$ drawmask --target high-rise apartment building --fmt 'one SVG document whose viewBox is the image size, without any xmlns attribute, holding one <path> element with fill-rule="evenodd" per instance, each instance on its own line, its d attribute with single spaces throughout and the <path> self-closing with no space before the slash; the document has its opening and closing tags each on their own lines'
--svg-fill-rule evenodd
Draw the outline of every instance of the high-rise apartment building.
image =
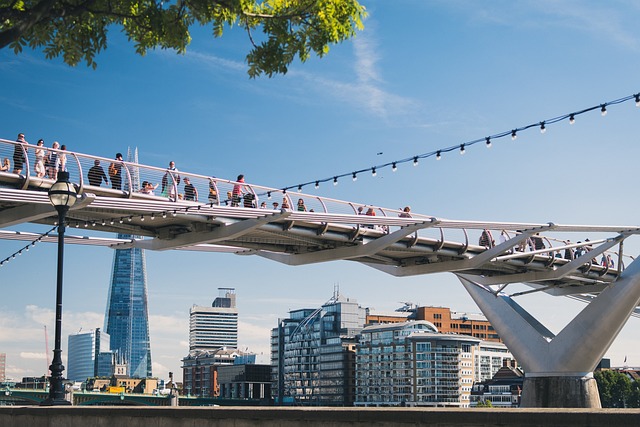
<svg viewBox="0 0 640 427">
<path fill-rule="evenodd" d="M 356 366 L 355 370 L 356 386 L 355 406 L 437 406 L 468 407 L 474 379 L 478 377 L 492 376 L 501 367 L 504 362 L 513 358 L 504 345 L 500 343 L 482 341 L 481 339 L 460 334 L 440 333 L 433 323 L 422 320 L 368 326 L 360 333 L 356 351 Z"/>
<path fill-rule="evenodd" d="M 338 406 L 352 406 L 355 394 L 355 389 L 353 380 L 355 337 L 364 326 L 366 311 L 354 300 L 344 297 L 336 292 L 332 299 L 318 309 L 302 309 L 290 311 L 288 319 L 281 320 L 278 327 L 272 330 L 271 341 L 272 396 L 277 404 L 284 404 Z"/>
<path fill-rule="evenodd" d="M 106 350 L 110 355 L 109 348 L 109 335 L 101 332 L 99 328 L 86 332 L 79 332 L 68 337 L 68 350 L 67 354 L 68 358 L 66 375 L 68 380 L 79 381 L 84 381 L 91 377 L 98 376 L 105 373 L 98 370 L 100 353 Z"/>
<path fill-rule="evenodd" d="M 6 380 L 6 353 L 0 353 L 0 382 L 2 382 Z"/>
<path fill-rule="evenodd" d="M 152 365 L 149 332 L 146 266 L 144 250 L 137 248 L 115 249 L 114 258 L 105 319 L 105 331 L 111 336 L 111 350 L 117 353 L 118 359 L 124 360 L 128 367 L 128 376 L 135 378 L 152 377 Z M 139 187 L 139 175 L 133 167 L 130 173 L 134 190 Z M 127 160 L 138 164 L 137 148 L 133 153 L 129 150 Z M 141 238 L 139 236 L 118 234 L 119 239 Z"/>
<path fill-rule="evenodd" d="M 214 300 L 211 307 L 193 305 L 190 310 L 189 343 L 190 351 L 203 350 L 214 350 L 224 347 L 237 348 L 238 344 L 238 312 L 236 306 L 236 298 L 235 289 L 231 288 L 219 288 L 220 295 Z"/>
</svg>

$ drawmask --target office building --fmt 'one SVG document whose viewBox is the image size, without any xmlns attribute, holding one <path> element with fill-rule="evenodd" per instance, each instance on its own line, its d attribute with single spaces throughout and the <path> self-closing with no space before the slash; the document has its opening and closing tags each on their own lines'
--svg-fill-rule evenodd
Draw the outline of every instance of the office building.
<svg viewBox="0 0 640 427">
<path fill-rule="evenodd" d="M 243 358 L 242 360 L 249 363 L 255 363 L 255 355 L 249 355 L 234 348 L 220 348 L 212 350 L 198 350 L 190 351 L 189 355 L 182 359 L 183 367 L 183 387 L 184 393 L 190 396 L 205 397 L 220 397 L 220 390 L 218 380 L 218 368 L 227 365 L 234 365 L 236 358 Z"/>
<path fill-rule="evenodd" d="M 238 344 L 238 312 L 236 306 L 236 298 L 235 289 L 231 288 L 219 288 L 220 295 L 213 302 L 211 307 L 193 305 L 190 311 L 189 334 L 189 345 L 190 351 L 209 350 L 214 350 L 224 347 L 233 348 L 237 348 Z"/>
<path fill-rule="evenodd" d="M 6 353 L 0 353 L 0 382 L 4 382 L 6 379 Z"/>
<path fill-rule="evenodd" d="M 246 364 L 237 364 L 239 358 L 236 358 L 234 365 L 226 365 L 218 367 L 218 381 L 220 389 L 220 398 L 227 399 L 241 399 L 251 401 L 258 401 L 262 404 L 266 405 L 270 403 L 271 394 L 270 365 Z"/>
<path fill-rule="evenodd" d="M 144 250 L 137 248 L 115 249 L 105 320 L 105 331 L 111 336 L 111 350 L 124 360 L 128 367 L 128 376 L 135 378 L 152 377 L 152 365 L 149 333 L 146 266 Z M 139 187 L 139 177 L 136 169 L 132 168 L 130 172 L 134 189 Z M 129 150 L 127 160 L 138 164 L 137 148 L 133 153 Z M 129 239 L 142 237 L 123 234 L 118 234 L 118 239 Z M 126 190 L 130 183 L 125 183 Z"/>
<path fill-rule="evenodd" d="M 330 300 L 319 308 L 313 309 L 301 309 L 290 311 L 289 318 L 280 321 L 278 327 L 272 330 L 271 343 L 272 394 L 276 404 L 300 405 L 352 406 L 355 394 L 354 377 L 355 337 L 364 326 L 366 310 L 358 305 L 357 301 L 345 297 L 336 292 Z"/>
<path fill-rule="evenodd" d="M 75 381 L 84 381 L 91 377 L 98 376 L 99 356 L 102 350 L 109 349 L 109 338 L 108 334 L 102 333 L 98 327 L 97 329 L 85 332 L 80 332 L 68 336 L 67 368 L 66 373 L 67 379 Z"/>
<path fill-rule="evenodd" d="M 440 334 L 433 323 L 423 320 L 412 321 L 368 326 L 359 334 L 356 349 L 356 365 L 355 369 L 356 395 L 354 405 L 359 406 L 432 406 L 469 407 L 470 397 L 476 370 L 492 370 L 491 366 L 485 368 L 484 363 L 493 361 L 482 356 L 493 352 L 504 360 L 513 359 L 502 343 L 484 343 L 481 339 L 459 334 Z M 482 344 L 487 346 L 481 350 Z"/>
<path fill-rule="evenodd" d="M 433 323 L 441 333 L 452 333 L 466 335 L 489 341 L 502 342 L 499 336 L 485 316 L 481 314 L 471 313 L 462 313 L 451 311 L 450 308 L 444 307 L 423 306 L 415 309 L 415 315 L 412 317 L 417 320 L 425 320 Z"/>
</svg>

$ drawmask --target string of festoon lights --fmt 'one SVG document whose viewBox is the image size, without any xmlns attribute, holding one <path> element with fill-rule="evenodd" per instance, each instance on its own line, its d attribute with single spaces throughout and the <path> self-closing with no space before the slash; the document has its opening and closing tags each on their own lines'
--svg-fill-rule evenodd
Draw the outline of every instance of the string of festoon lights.
<svg viewBox="0 0 640 427">
<path fill-rule="evenodd" d="M 30 248 L 34 246 L 45 238 L 57 228 L 57 223 L 54 227 L 42 234 L 34 240 L 11 255 L 0 261 L 0 267 L 4 266 L 4 265 L 12 260 L 16 259 L 16 257 L 22 255 L 23 252 L 29 252 Z"/>
<path fill-rule="evenodd" d="M 460 154 L 464 154 L 468 148 L 483 142 L 488 149 L 492 146 L 493 141 L 510 136 L 512 140 L 516 139 L 519 133 L 530 129 L 537 128 L 544 134 L 549 126 L 567 120 L 571 126 L 575 123 L 576 117 L 598 109 L 603 116 L 607 114 L 607 107 L 634 100 L 636 106 L 640 108 L 640 92 L 634 94 L 586 108 L 527 125 L 513 128 L 512 129 L 469 141 L 401 159 L 346 173 L 336 174 L 326 178 L 318 179 L 291 186 L 282 187 L 276 190 L 286 194 L 288 190 L 295 189 L 302 191 L 303 187 L 313 185 L 317 190 L 322 183 L 331 182 L 336 186 L 341 178 L 350 177 L 355 181 L 359 174 L 369 172 L 375 177 L 380 170 L 390 167 L 394 173 L 399 165 L 406 163 L 411 163 L 415 166 L 419 165 L 419 160 L 434 157 L 439 161 L 444 154 L 459 150 Z M 174 217 L 179 214 L 199 211 L 204 205 L 198 205 L 148 213 L 135 217 L 141 221 L 146 219 L 153 220 L 157 217 L 165 218 L 169 215 Z M 75 221 L 75 228 L 103 225 L 114 225 L 116 221 L 120 224 L 133 221 L 134 215 L 105 219 L 98 221 Z M 266 195 L 271 200 L 272 191 L 262 191 L 258 196 Z M 229 204 L 232 200 L 223 200 L 222 203 Z M 209 203 L 210 208 L 218 204 Z"/>
<path fill-rule="evenodd" d="M 572 126 L 575 122 L 577 117 L 584 114 L 598 109 L 603 117 L 608 113 L 608 107 L 626 102 L 634 99 L 636 107 L 640 107 L 640 93 L 634 94 L 562 115 L 536 122 L 523 126 L 513 128 L 509 130 L 450 146 L 441 148 L 425 153 L 415 155 L 405 158 L 384 163 L 370 167 L 333 175 L 326 178 L 312 180 L 300 184 L 282 187 L 281 191 L 285 192 L 296 187 L 298 191 L 302 191 L 303 187 L 313 185 L 317 190 L 322 183 L 331 182 L 336 186 L 340 178 L 351 177 L 353 181 L 356 181 L 359 174 L 370 172 L 375 177 L 380 170 L 390 167 L 394 173 L 400 164 L 411 163 L 415 166 L 418 166 L 420 160 L 433 157 L 440 161 L 444 154 L 457 151 L 464 156 L 467 149 L 477 144 L 484 143 L 487 148 L 491 147 L 494 141 L 502 138 L 509 137 L 513 140 L 517 139 L 518 135 L 527 130 L 538 128 L 541 133 L 546 133 L 548 126 L 567 120 Z"/>
<path fill-rule="evenodd" d="M 397 171 L 398 165 L 410 163 L 417 167 L 420 160 L 432 157 L 439 161 L 447 153 L 458 151 L 463 155 L 468 148 L 483 142 L 487 148 L 491 147 L 494 141 L 510 136 L 512 140 L 516 139 L 521 132 L 537 128 L 541 133 L 545 133 L 548 127 L 563 121 L 568 121 L 571 126 L 575 123 L 576 117 L 592 111 L 599 110 L 604 117 L 608 111 L 608 107 L 626 102 L 634 99 L 636 107 L 640 107 L 640 92 L 634 94 L 562 115 L 523 126 L 515 127 L 510 130 L 424 153 L 380 164 L 374 166 L 345 173 L 336 174 L 326 178 L 317 179 L 295 185 L 283 187 L 273 191 L 281 191 L 284 195 L 288 190 L 296 189 L 301 192 L 304 186 L 314 185 L 317 190 L 322 183 L 331 182 L 336 186 L 340 178 L 351 177 L 355 182 L 359 174 L 369 172 L 375 177 L 380 170 L 390 167 L 393 172 Z M 140 221 L 148 220 L 152 221 L 159 217 L 166 218 L 170 216 L 175 217 L 179 214 L 199 213 L 201 209 L 207 206 L 214 207 L 218 204 L 214 202 L 206 204 L 162 210 L 158 212 L 149 212 L 139 215 L 130 215 L 91 221 L 81 220 L 69 220 L 65 223 L 68 227 L 83 228 L 95 227 L 99 225 L 104 226 L 132 222 L 134 218 Z M 28 245 L 0 262 L 1 266 L 20 255 L 52 232 L 57 227 L 57 223 L 54 228 L 43 234 Z M 264 191 L 256 195 L 266 195 L 270 200 L 272 191 Z M 220 202 L 227 205 L 232 201 L 227 199 Z"/>
</svg>

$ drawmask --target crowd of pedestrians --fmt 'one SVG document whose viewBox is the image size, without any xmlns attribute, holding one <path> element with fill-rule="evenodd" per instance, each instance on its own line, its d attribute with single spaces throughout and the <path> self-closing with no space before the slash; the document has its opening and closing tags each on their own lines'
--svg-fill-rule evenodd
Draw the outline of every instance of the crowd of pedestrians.
<svg viewBox="0 0 640 427">
<path fill-rule="evenodd" d="M 39 139 L 33 153 L 33 157 L 28 156 L 30 148 L 24 133 L 19 133 L 14 148 L 12 158 L 6 157 L 0 162 L 0 172 L 12 172 L 16 174 L 22 174 L 28 161 L 33 161 L 32 175 L 41 178 L 56 180 L 60 171 L 67 171 L 67 162 L 66 145 L 54 141 L 50 149 L 46 149 L 44 139 Z M 160 192 L 158 196 L 167 198 L 172 201 L 179 200 L 198 202 L 199 198 L 198 188 L 194 184 L 189 177 L 181 177 L 174 161 L 170 161 L 168 166 L 160 182 L 155 184 L 146 180 L 141 183 L 140 188 L 136 189 L 137 193 L 155 196 L 156 191 L 160 186 Z M 110 186 L 114 190 L 123 191 L 123 183 L 131 178 L 122 154 L 118 152 L 107 165 L 103 165 L 99 159 L 93 159 L 93 165 L 86 171 L 88 184 L 93 187 Z M 233 185 L 232 190 L 228 192 L 226 200 L 219 200 L 218 188 L 216 182 L 213 178 L 209 178 L 207 201 L 213 204 L 222 203 L 227 206 L 235 207 L 258 208 L 256 196 L 252 189 L 244 184 L 245 180 L 244 174 L 240 174 Z M 299 212 L 314 212 L 308 208 L 303 198 L 299 198 L 294 207 L 290 205 L 293 201 L 285 194 L 281 203 L 273 202 L 271 207 L 275 210 L 295 210 Z M 375 209 L 369 206 L 365 214 L 362 206 L 357 213 L 371 216 L 375 216 Z M 411 218 L 410 209 L 407 205 L 398 216 L 406 218 Z M 267 210 L 267 203 L 263 201 L 259 207 Z M 374 229 L 379 226 L 369 226 Z"/>
<path fill-rule="evenodd" d="M 584 243 L 579 240 L 574 246 L 570 240 L 562 241 L 564 250 L 553 250 L 550 252 L 537 252 L 539 253 L 566 259 L 570 261 L 581 257 L 594 249 L 589 239 L 585 239 Z M 509 253 L 531 251 L 542 251 L 547 249 L 544 240 L 538 232 L 532 236 L 524 240 L 506 252 Z M 494 247 L 496 244 L 489 229 L 484 229 L 481 233 L 478 244 L 488 249 Z M 612 257 L 609 253 L 604 253 L 599 262 L 595 257 L 590 260 L 591 264 L 612 268 L 616 265 Z M 502 230 L 500 236 L 500 244 L 506 242 L 509 238 L 506 231 Z M 522 231 L 517 231 L 518 235 Z"/>
</svg>

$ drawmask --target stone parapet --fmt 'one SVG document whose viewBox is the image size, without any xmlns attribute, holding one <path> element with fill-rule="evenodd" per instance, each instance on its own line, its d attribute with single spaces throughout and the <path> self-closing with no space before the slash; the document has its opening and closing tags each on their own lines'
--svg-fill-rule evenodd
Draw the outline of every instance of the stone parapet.
<svg viewBox="0 0 640 427">
<path fill-rule="evenodd" d="M 291 427 L 303 425 L 307 427 L 360 426 L 436 425 L 440 427 L 455 426 L 486 426 L 507 425 L 511 427 L 522 426 L 580 426 L 601 427 L 640 426 L 640 410 L 634 409 L 500 409 L 496 408 L 456 409 L 434 408 L 253 408 L 215 407 L 202 408 L 95 407 L 0 407 L 0 427 L 28 426 L 35 427 L 65 426 L 70 427 L 100 427 L 104 426 L 153 427 Z"/>
</svg>

